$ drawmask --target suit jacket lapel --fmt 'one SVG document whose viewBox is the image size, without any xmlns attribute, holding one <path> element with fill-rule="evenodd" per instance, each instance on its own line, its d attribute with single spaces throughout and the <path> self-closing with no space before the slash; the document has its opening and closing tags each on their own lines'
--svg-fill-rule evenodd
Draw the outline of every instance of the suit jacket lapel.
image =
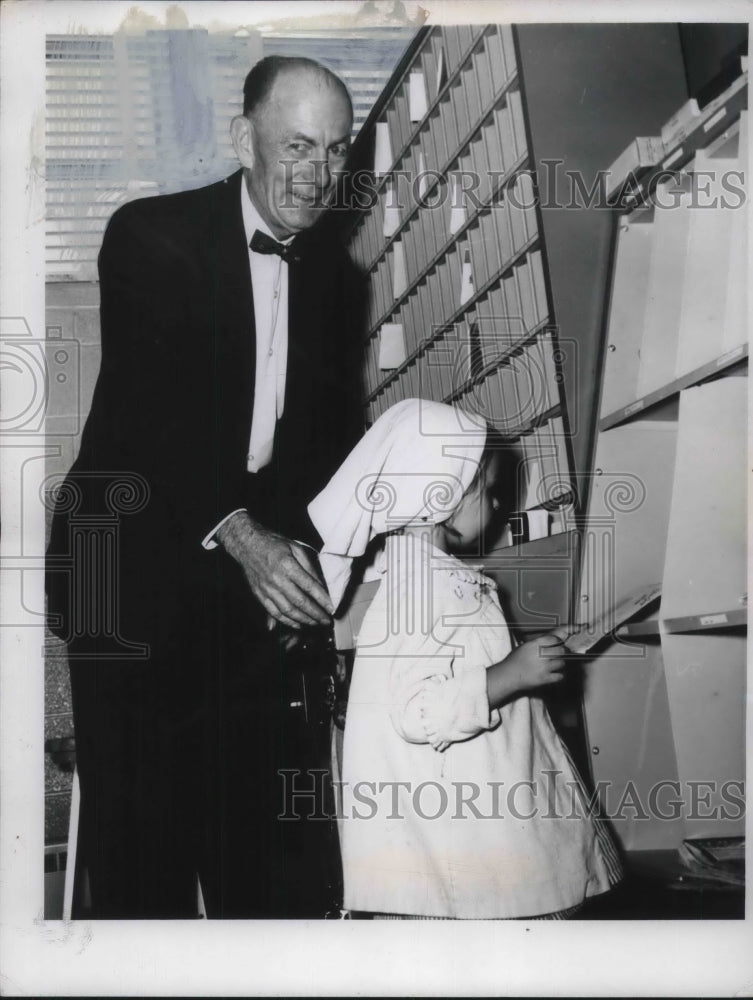
<svg viewBox="0 0 753 1000">
<path fill-rule="evenodd" d="M 241 170 L 211 188 L 209 259 L 208 263 L 214 312 L 214 372 L 217 421 L 221 428 L 218 440 L 227 446 L 227 462 L 239 461 L 238 449 L 245 449 L 248 443 L 253 409 L 255 353 L 255 327 L 252 288 L 241 206 L 240 189 L 242 174 Z"/>
</svg>

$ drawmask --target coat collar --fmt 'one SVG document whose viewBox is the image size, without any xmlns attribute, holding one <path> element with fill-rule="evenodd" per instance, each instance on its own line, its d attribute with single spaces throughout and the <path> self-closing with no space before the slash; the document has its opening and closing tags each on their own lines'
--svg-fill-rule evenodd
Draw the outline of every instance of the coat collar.
<svg viewBox="0 0 753 1000">
<path fill-rule="evenodd" d="M 251 303 L 251 281 L 248 260 L 248 251 L 241 207 L 241 195 L 242 171 L 240 169 L 229 177 L 211 187 L 210 222 L 211 232 L 210 249 L 217 282 L 225 289 L 233 288 L 245 296 L 245 302 Z"/>
</svg>

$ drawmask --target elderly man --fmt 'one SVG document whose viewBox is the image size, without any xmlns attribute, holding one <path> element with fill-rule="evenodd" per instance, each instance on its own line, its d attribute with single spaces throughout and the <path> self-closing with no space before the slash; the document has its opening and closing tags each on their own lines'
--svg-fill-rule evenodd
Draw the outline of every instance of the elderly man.
<svg viewBox="0 0 753 1000">
<path fill-rule="evenodd" d="M 197 886 L 210 917 L 317 917 L 331 905 L 330 825 L 321 819 L 322 718 L 316 718 L 313 680 L 289 665 L 290 636 L 329 623 L 332 610 L 311 551 L 319 542 L 305 509 L 360 433 L 357 376 L 359 281 L 323 216 L 347 156 L 353 107 L 340 79 L 310 59 L 268 57 L 253 67 L 244 84 L 244 112 L 232 122 L 232 141 L 242 169 L 224 181 L 198 190 L 128 203 L 112 215 L 100 253 L 102 365 L 78 458 L 60 495 L 51 533 L 48 605 L 54 629 L 69 642 L 78 768 L 81 787 L 77 914 L 101 918 L 189 917 L 196 914 Z M 122 503 L 110 578 L 103 581 L 93 570 L 99 515 L 108 513 L 123 482 L 132 499 Z M 71 542 L 74 519 L 88 524 L 87 553 Z"/>
</svg>

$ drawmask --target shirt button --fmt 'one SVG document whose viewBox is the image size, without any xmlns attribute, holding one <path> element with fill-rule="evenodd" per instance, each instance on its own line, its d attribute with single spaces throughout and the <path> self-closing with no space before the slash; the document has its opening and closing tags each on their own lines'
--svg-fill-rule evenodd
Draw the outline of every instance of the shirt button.
<svg viewBox="0 0 753 1000">
<path fill-rule="evenodd" d="M 268 356 L 271 357 L 272 357 L 274 352 L 272 348 L 271 347 L 268 351 Z"/>
<path fill-rule="evenodd" d="M 250 453 L 247 456 L 247 460 L 252 461 L 254 460 L 254 455 Z"/>
</svg>

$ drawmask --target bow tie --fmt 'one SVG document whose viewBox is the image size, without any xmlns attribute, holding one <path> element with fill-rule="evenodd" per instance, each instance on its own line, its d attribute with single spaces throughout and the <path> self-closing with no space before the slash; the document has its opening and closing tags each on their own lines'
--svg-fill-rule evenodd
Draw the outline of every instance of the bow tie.
<svg viewBox="0 0 753 1000">
<path fill-rule="evenodd" d="M 300 261 L 300 257 L 294 248 L 293 244 L 286 245 L 278 242 L 266 234 L 256 229 L 249 244 L 251 251 L 263 254 L 274 254 L 278 255 L 287 263 L 296 263 Z"/>
</svg>

